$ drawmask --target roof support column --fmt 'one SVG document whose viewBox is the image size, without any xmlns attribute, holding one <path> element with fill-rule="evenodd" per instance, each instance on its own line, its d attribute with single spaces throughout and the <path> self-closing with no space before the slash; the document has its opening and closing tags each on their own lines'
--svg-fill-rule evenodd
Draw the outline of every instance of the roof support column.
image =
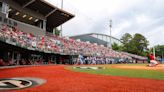
<svg viewBox="0 0 164 92">
<path fill-rule="evenodd" d="M 8 13 L 9 8 L 8 4 L 4 2 L 2 4 L 2 12 L 6 14 L 5 18 L 6 17 L 8 17 L 8 15 L 9 11 Z"/>
<path fill-rule="evenodd" d="M 43 20 L 43 30 L 46 30 L 46 20 Z"/>
</svg>

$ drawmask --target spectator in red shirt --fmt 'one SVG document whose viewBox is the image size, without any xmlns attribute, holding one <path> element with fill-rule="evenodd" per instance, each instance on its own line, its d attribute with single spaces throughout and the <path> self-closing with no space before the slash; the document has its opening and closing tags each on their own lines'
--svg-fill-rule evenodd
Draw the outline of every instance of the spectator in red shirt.
<svg viewBox="0 0 164 92">
<path fill-rule="evenodd" d="M 5 62 L 4 64 L 3 59 L 0 59 L 0 66 L 5 66 Z"/>
</svg>

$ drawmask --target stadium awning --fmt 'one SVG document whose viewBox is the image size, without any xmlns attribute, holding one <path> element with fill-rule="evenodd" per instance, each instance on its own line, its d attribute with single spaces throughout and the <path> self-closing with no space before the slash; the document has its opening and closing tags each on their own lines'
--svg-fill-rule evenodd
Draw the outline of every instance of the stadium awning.
<svg viewBox="0 0 164 92">
<path fill-rule="evenodd" d="M 21 6 L 22 10 L 25 8 L 29 9 L 42 15 L 47 19 L 47 25 L 51 27 L 57 27 L 62 24 L 74 17 L 74 15 L 67 12 L 52 5 L 43 0 L 4 0 L 7 2 L 14 2 Z"/>
</svg>

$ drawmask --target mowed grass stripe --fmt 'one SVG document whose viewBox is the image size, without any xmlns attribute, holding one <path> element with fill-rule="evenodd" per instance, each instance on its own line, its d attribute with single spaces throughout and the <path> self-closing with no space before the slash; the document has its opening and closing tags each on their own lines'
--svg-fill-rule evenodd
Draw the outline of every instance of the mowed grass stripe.
<svg viewBox="0 0 164 92">
<path fill-rule="evenodd" d="M 105 66 L 100 65 L 103 67 L 105 67 L 105 69 L 94 70 L 84 69 L 77 69 L 76 67 L 76 69 L 72 67 L 68 67 L 67 69 L 78 72 L 83 72 L 91 74 L 97 74 L 104 75 L 119 76 L 123 76 L 135 78 L 146 78 L 153 79 L 164 80 L 164 71 L 148 70 L 143 70 L 145 69 L 140 70 L 136 69 L 125 69 L 117 68 L 113 68 L 109 65 L 103 65 Z M 143 66 L 143 64 L 140 65 Z M 133 66 L 132 63 L 131 65 Z"/>
</svg>

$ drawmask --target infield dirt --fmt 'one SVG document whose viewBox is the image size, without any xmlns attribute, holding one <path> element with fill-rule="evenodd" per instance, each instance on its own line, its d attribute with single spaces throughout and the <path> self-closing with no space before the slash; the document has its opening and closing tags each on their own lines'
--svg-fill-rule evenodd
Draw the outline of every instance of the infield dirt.
<svg viewBox="0 0 164 92">
<path fill-rule="evenodd" d="M 112 65 L 113 68 L 118 68 L 131 69 L 140 69 L 153 70 L 159 70 L 164 71 L 164 64 L 160 64 L 154 67 L 150 67 L 145 65 L 146 66 L 135 65 L 137 66 L 122 65 L 124 66 L 116 65 Z"/>
<path fill-rule="evenodd" d="M 63 68 L 67 66 L 64 66 L 59 65 L 57 66 L 44 66 L 28 67 L 20 68 L 4 69 L 0 69 L 0 78 L 4 78 L 23 77 L 32 77 L 39 78 L 47 80 L 48 81 L 44 84 L 39 86 L 23 89 L 19 90 L 7 91 L 4 92 L 164 92 L 164 86 L 163 88 L 164 82 L 163 80 L 146 79 L 142 78 L 131 78 L 125 77 L 111 76 L 99 75 L 91 74 L 76 72 L 70 71 Z M 3 92 L 5 91 L 0 91 Z"/>
</svg>

